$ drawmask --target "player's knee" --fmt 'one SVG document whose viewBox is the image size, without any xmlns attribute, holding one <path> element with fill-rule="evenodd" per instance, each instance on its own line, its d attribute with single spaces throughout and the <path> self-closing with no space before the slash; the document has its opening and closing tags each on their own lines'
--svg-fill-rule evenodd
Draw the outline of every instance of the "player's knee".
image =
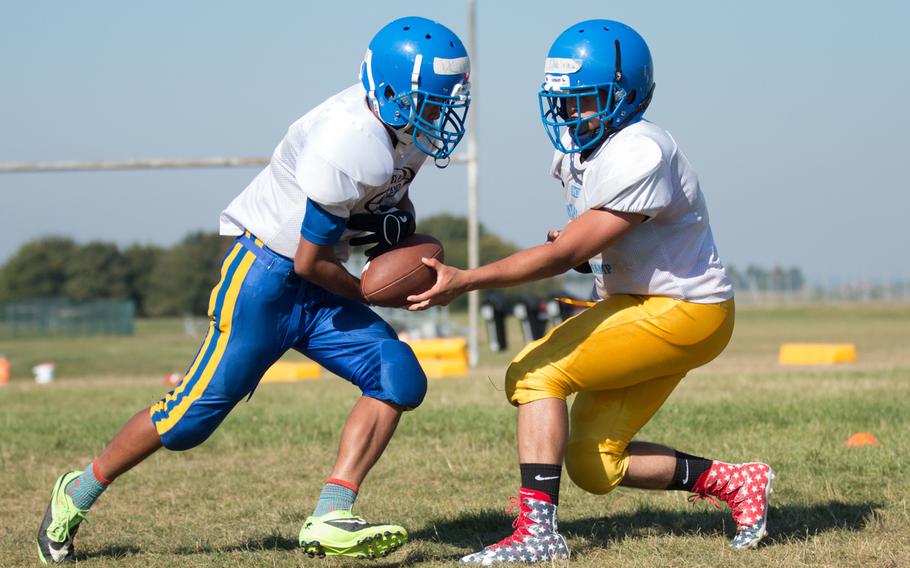
<svg viewBox="0 0 910 568">
<path fill-rule="evenodd" d="M 165 432 L 160 435 L 163 446 L 168 449 L 174 451 L 182 451 L 191 449 L 201 444 L 208 439 L 217 427 L 218 423 L 192 423 L 189 421 L 179 421 L 175 425 Z"/>
<path fill-rule="evenodd" d="M 424 399 L 427 389 L 427 378 L 411 348 L 403 342 L 396 340 L 387 340 L 382 342 L 380 349 L 381 357 L 381 383 L 384 399 L 407 409 L 412 409 L 418 407 Z"/>
<path fill-rule="evenodd" d="M 506 372 L 505 381 L 505 393 L 508 401 L 514 405 L 519 405 L 545 398 L 559 398 L 564 399 L 572 393 L 571 387 L 563 381 L 556 379 L 541 368 L 537 368 L 520 360 L 511 362 Z"/>
<path fill-rule="evenodd" d="M 604 448 L 593 439 L 575 441 L 569 444 L 566 454 L 565 463 L 568 474 L 572 481 L 579 487 L 587 492 L 600 495 L 608 493 L 620 484 L 627 470 L 628 454 L 623 450 Z"/>
<path fill-rule="evenodd" d="M 515 395 L 519 387 L 520 380 L 525 374 L 524 370 L 520 368 L 519 364 L 512 362 L 507 369 L 505 376 L 505 392 L 507 399 L 511 403 L 516 404 Z"/>
</svg>

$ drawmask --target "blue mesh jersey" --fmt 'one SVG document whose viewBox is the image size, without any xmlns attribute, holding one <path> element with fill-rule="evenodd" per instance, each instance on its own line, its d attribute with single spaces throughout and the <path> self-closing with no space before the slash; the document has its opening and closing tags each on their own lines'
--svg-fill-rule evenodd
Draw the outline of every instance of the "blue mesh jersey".
<svg viewBox="0 0 910 568">
<path fill-rule="evenodd" d="M 294 258 L 301 234 L 320 245 L 336 244 L 336 256 L 343 261 L 348 255 L 347 241 L 357 233 L 343 229 L 344 221 L 352 214 L 384 211 L 396 205 L 406 194 L 411 182 L 428 157 L 414 144 L 400 143 L 394 144 L 386 129 L 369 108 L 364 88 L 358 83 L 331 97 L 292 124 L 275 150 L 269 163 L 220 215 L 220 231 L 221 235 L 240 235 L 246 230 L 258 237 L 268 248 L 288 258 Z"/>
</svg>

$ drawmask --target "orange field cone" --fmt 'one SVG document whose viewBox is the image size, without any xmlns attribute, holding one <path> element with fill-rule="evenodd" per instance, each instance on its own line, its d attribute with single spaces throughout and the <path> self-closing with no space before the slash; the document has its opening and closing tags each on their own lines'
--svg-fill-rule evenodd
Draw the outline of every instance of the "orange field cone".
<svg viewBox="0 0 910 568">
<path fill-rule="evenodd" d="M 10 364 L 4 355 L 0 355 L 0 385 L 7 385 L 10 381 Z"/>
<path fill-rule="evenodd" d="M 851 446 L 865 446 L 869 445 L 876 446 L 880 444 L 877 438 L 873 434 L 866 432 L 858 432 L 850 436 L 844 445 Z"/>
</svg>

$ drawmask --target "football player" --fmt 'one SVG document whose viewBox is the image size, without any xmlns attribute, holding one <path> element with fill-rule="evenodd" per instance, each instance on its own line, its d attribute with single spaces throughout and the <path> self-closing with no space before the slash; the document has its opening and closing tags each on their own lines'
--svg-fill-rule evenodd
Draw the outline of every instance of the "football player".
<svg viewBox="0 0 910 568">
<path fill-rule="evenodd" d="M 414 210 L 408 195 L 410 183 L 429 156 L 442 168 L 463 136 L 469 99 L 469 58 L 462 41 L 446 26 L 423 18 L 407 17 L 388 23 L 372 38 L 360 69 L 360 82 L 334 95 L 293 123 L 273 154 L 270 162 L 221 214 L 221 234 L 237 237 L 222 265 L 220 282 L 213 289 L 209 305 L 210 327 L 198 353 L 180 385 L 155 404 L 137 413 L 84 471 L 67 472 L 57 480 L 38 534 L 39 556 L 44 563 L 73 561 L 73 537 L 93 503 L 111 482 L 163 446 L 171 450 L 189 450 L 206 440 L 241 399 L 251 396 L 264 372 L 289 349 L 296 349 L 358 387 L 363 394 L 352 410 L 342 432 L 336 461 L 313 512 L 300 530 L 299 543 L 309 555 L 384 556 L 407 541 L 406 529 L 394 524 L 370 523 L 351 512 L 360 485 L 389 442 L 403 411 L 420 406 L 428 383 L 413 352 L 380 317 L 366 306 L 357 279 L 342 266 L 350 245 L 373 245 L 365 253 L 371 258 L 414 232 Z"/>
<path fill-rule="evenodd" d="M 518 436 L 521 482 L 515 531 L 499 542 L 463 558 L 462 562 L 486 565 L 508 562 L 548 561 L 569 557 L 568 545 L 557 529 L 557 509 L 563 460 L 571 480 L 592 494 L 606 494 L 619 485 L 644 489 L 689 491 L 696 498 L 724 501 L 730 507 L 737 528 L 733 548 L 754 548 L 766 533 L 767 501 L 774 473 L 764 462 L 733 464 L 687 454 L 661 445 L 633 439 L 690 370 L 708 363 L 723 351 L 731 336 L 734 319 L 733 291 L 714 243 L 704 197 L 692 167 L 669 132 L 643 118 L 655 87 L 651 54 L 643 38 L 626 24 L 607 20 L 588 20 L 569 27 L 553 44 L 545 61 L 545 78 L 539 96 L 542 122 L 556 150 L 550 173 L 563 185 L 569 222 L 561 231 L 549 231 L 547 242 L 474 270 L 462 271 L 429 259 L 424 262 L 437 270 L 437 284 L 427 293 L 410 297 L 415 310 L 449 302 L 465 291 L 510 286 L 553 276 L 584 263 L 593 274 L 601 301 L 524 348 L 513 360 L 506 374 L 507 399 L 518 408 Z M 576 394 L 570 413 L 565 398 Z"/>
</svg>

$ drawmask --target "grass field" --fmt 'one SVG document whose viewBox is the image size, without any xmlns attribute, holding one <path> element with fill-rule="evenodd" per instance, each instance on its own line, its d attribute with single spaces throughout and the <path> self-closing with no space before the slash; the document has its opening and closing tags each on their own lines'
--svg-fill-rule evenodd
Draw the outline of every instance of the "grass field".
<svg viewBox="0 0 910 568">
<path fill-rule="evenodd" d="M 755 551 L 732 552 L 725 543 L 734 530 L 729 514 L 704 504 L 689 506 L 683 493 L 619 490 L 605 497 L 591 496 L 564 482 L 560 526 L 569 539 L 573 566 L 910 566 L 910 306 L 867 305 L 740 310 L 733 342 L 719 360 L 690 374 L 640 436 L 691 452 L 735 461 L 758 459 L 769 461 L 778 471 L 766 545 Z M 241 404 L 208 443 L 188 453 L 160 452 L 120 480 L 97 502 L 77 540 L 79 563 L 86 566 L 343 566 L 353 562 L 309 559 L 296 548 L 297 533 L 332 465 L 339 430 L 358 392 L 335 377 L 295 384 L 262 385 L 250 403 Z M 4 503 L 0 533 L 0 567 L 35 565 L 34 535 L 54 479 L 65 469 L 85 466 L 130 415 L 163 394 L 162 373 L 182 370 L 195 352 L 197 339 L 185 335 L 179 321 L 139 322 L 136 337 L 3 341 L 0 350 L 13 360 L 14 382 L 0 391 L 0 502 Z M 370 519 L 402 521 L 411 531 L 412 542 L 401 551 L 370 566 L 451 565 L 458 556 L 504 536 L 511 520 L 501 507 L 518 486 L 513 412 L 500 391 L 506 355 L 488 356 L 470 378 L 433 380 L 424 406 L 405 417 L 388 450 L 363 487 L 356 509 Z M 860 360 L 856 365 L 833 368 L 780 368 L 775 355 L 781 341 L 856 342 Z M 24 379 L 31 364 L 47 359 L 57 361 L 60 380 L 42 388 Z M 879 447 L 848 448 L 843 441 L 856 431 L 871 431 L 882 441 Z"/>
</svg>

